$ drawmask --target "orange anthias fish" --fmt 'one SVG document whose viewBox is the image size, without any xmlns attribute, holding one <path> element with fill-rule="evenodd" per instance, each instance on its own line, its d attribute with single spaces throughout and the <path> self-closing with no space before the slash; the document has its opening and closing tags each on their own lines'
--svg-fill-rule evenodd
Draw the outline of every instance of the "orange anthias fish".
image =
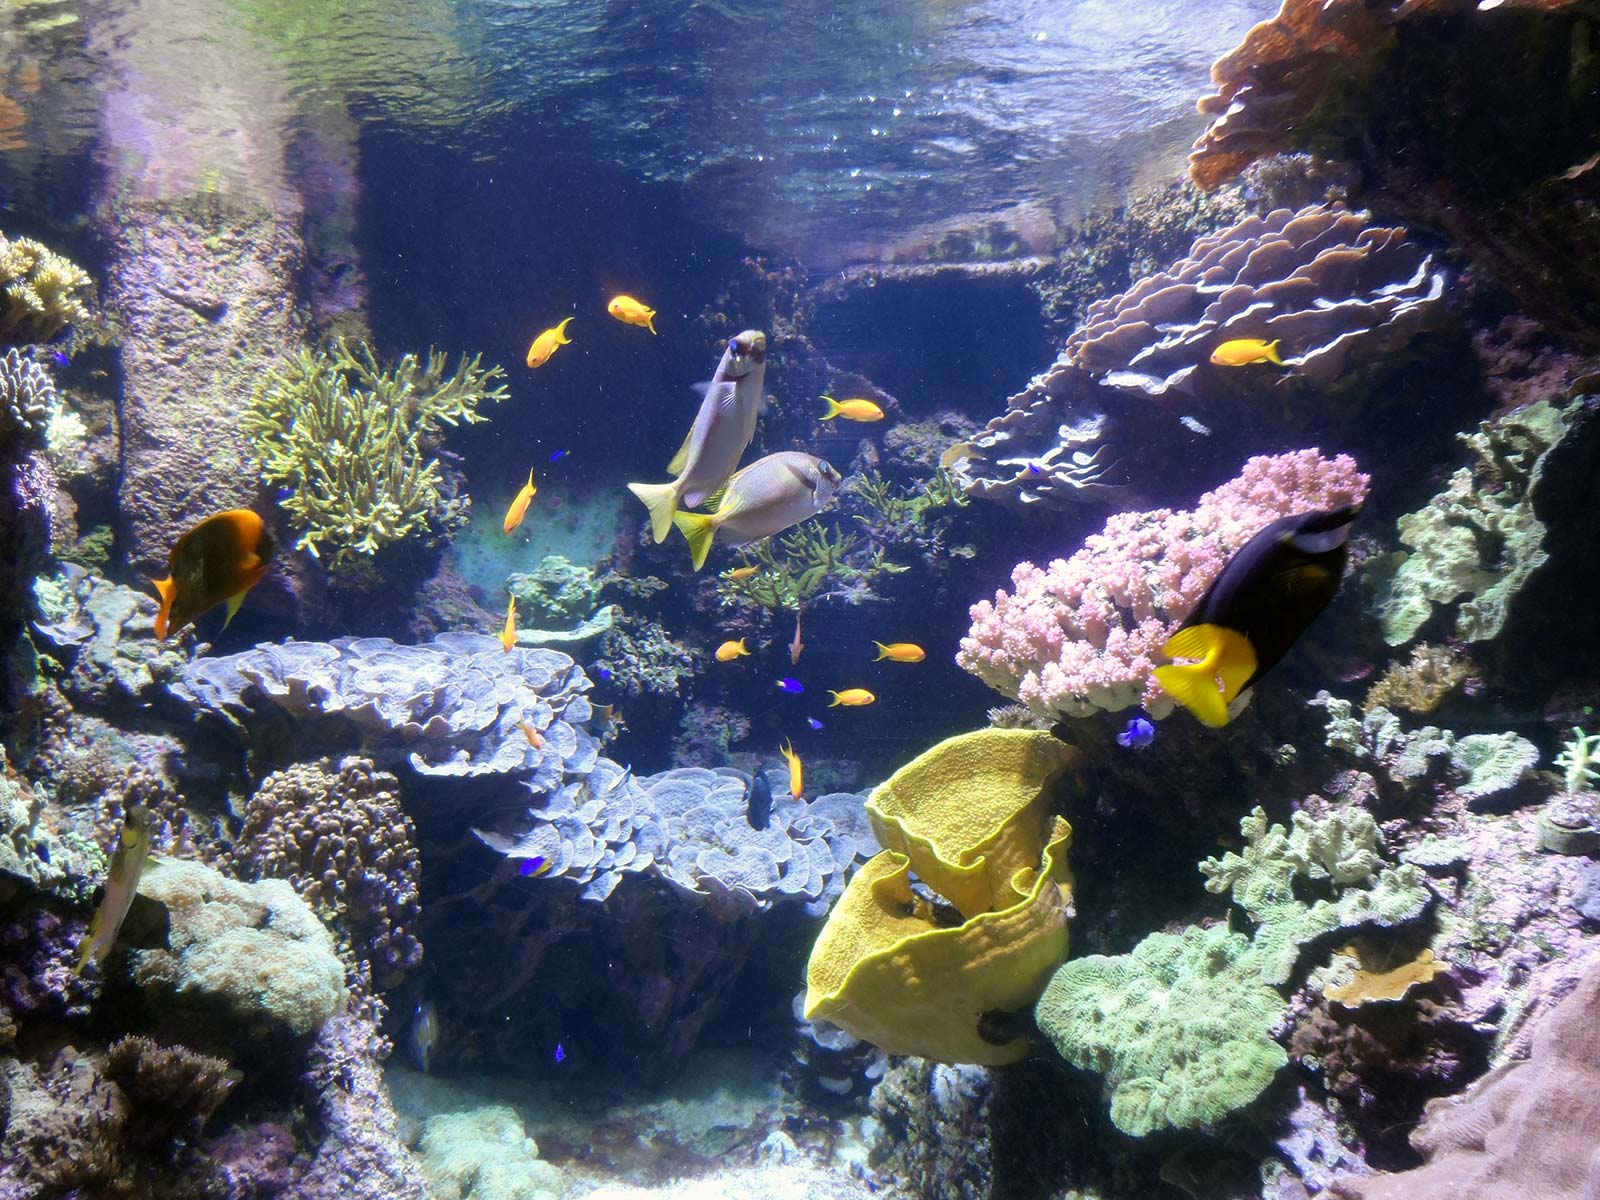
<svg viewBox="0 0 1600 1200">
<path fill-rule="evenodd" d="M 883 644 L 874 640 L 873 644 L 877 647 L 879 652 L 873 662 L 887 660 L 904 663 L 917 663 L 925 660 L 925 652 L 919 645 L 908 643 Z"/>
<path fill-rule="evenodd" d="M 835 697 L 828 707 L 843 706 L 863 706 L 873 704 L 876 698 L 874 694 L 867 689 L 859 688 L 853 688 L 840 691 L 830 691 L 829 695 Z"/>
<path fill-rule="evenodd" d="M 789 778 L 789 790 L 792 797 L 798 799 L 802 796 L 803 786 L 803 769 L 800 757 L 794 750 L 790 742 L 787 738 L 780 748 L 780 752 L 788 764 Z"/>
<path fill-rule="evenodd" d="M 848 420 L 860 422 L 874 422 L 883 420 L 886 414 L 880 406 L 870 400 L 858 398 L 839 401 L 827 395 L 821 397 L 829 407 L 821 420 L 830 420 L 841 416 Z"/>
<path fill-rule="evenodd" d="M 227 602 L 227 621 L 231 621 L 246 594 L 267 572 L 275 545 L 261 517 L 251 510 L 233 509 L 210 516 L 181 537 L 170 552 L 168 579 L 153 581 L 162 604 L 154 623 L 158 640 L 180 630 L 217 605 Z"/>
<path fill-rule="evenodd" d="M 502 631 L 498 637 L 505 651 L 510 652 L 516 645 L 516 628 L 515 624 L 516 606 L 516 598 L 512 597 L 509 602 L 505 624 Z"/>
<path fill-rule="evenodd" d="M 559 346 L 570 344 L 570 340 L 565 333 L 566 326 L 574 319 L 569 317 L 563 320 L 556 326 L 547 329 L 538 334 L 530 346 L 526 361 L 528 368 L 536 368 L 545 364 L 553 355 Z"/>
<path fill-rule="evenodd" d="M 531 747 L 542 750 L 545 744 L 545 740 L 538 730 L 528 721 L 520 722 L 520 729 Z"/>
<path fill-rule="evenodd" d="M 657 312 L 633 297 L 620 293 L 609 301 L 607 310 L 610 315 L 621 322 L 648 329 L 653 335 L 657 333 L 653 326 L 653 319 Z"/>
<path fill-rule="evenodd" d="M 726 574 L 726 578 L 732 581 L 741 581 L 752 577 L 760 571 L 760 566 L 750 565 L 731 569 Z"/>
<path fill-rule="evenodd" d="M 1242 366 L 1263 363 L 1285 365 L 1277 349 L 1279 340 L 1268 341 L 1256 338 L 1228 340 L 1215 348 L 1210 357 L 1211 364 L 1227 366 Z"/>
<path fill-rule="evenodd" d="M 752 652 L 747 648 L 745 638 L 734 640 L 728 640 L 719 645 L 715 652 L 715 659 L 719 662 L 729 662 L 748 655 Z"/>
<path fill-rule="evenodd" d="M 797 665 L 804 647 L 801 635 L 801 612 L 797 607 L 796 616 L 796 625 L 794 635 L 789 650 L 792 665 Z"/>
<path fill-rule="evenodd" d="M 537 492 L 537 486 L 534 480 L 534 470 L 530 468 L 528 479 L 512 501 L 507 511 L 502 528 L 506 534 L 512 533 L 522 522 L 529 506 Z"/>
</svg>

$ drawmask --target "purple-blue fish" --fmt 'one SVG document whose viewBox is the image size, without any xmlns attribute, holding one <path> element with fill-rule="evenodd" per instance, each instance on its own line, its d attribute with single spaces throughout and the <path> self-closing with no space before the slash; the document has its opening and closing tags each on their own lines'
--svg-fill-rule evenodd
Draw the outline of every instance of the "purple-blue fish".
<svg viewBox="0 0 1600 1200">
<path fill-rule="evenodd" d="M 820 720 L 814 717 L 807 717 L 807 725 L 814 731 L 821 731 L 824 727 L 824 723 Z"/>
<path fill-rule="evenodd" d="M 609 668 L 599 667 L 596 672 L 596 676 L 600 682 L 609 682 L 613 677 L 613 673 Z"/>
<path fill-rule="evenodd" d="M 562 1044 L 558 1042 L 554 1049 L 553 1057 L 555 1062 L 559 1064 L 565 1060 L 566 1053 Z"/>
<path fill-rule="evenodd" d="M 777 680 L 775 686 L 779 689 L 790 694 L 799 694 L 803 693 L 803 685 L 796 679 L 787 677 Z"/>
<path fill-rule="evenodd" d="M 1123 731 L 1116 736 L 1118 744 L 1131 749 L 1141 750 L 1152 744 L 1155 736 L 1155 728 L 1152 722 L 1143 717 L 1137 716 L 1130 719 Z"/>
<path fill-rule="evenodd" d="M 534 856 L 524 860 L 519 869 L 520 874 L 524 877 L 533 876 L 541 872 L 548 860 L 543 856 Z"/>
<path fill-rule="evenodd" d="M 558 449 L 549 456 L 549 462 L 553 463 L 557 462 L 568 454 L 567 449 Z"/>
</svg>

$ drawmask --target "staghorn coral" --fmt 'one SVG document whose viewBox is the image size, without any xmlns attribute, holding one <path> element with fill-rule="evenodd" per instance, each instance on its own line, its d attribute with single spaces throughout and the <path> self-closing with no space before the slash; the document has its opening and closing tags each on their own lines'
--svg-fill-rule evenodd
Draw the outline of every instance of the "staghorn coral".
<svg viewBox="0 0 1600 1200">
<path fill-rule="evenodd" d="M 265 482 L 288 493 L 280 502 L 301 532 L 297 545 L 317 556 L 331 549 L 330 565 L 339 566 L 411 537 L 429 544 L 447 541 L 466 519 L 467 500 L 455 496 L 436 453 L 446 425 L 480 421 L 479 406 L 505 398 L 500 367 L 481 368 L 481 356 L 464 357 L 447 376 L 445 355 L 430 349 L 425 364 L 409 353 L 388 370 L 380 367 L 370 347 L 336 337 L 321 354 L 302 348 L 290 365 L 268 372 L 241 415 L 239 424 L 251 441 Z"/>
<path fill-rule="evenodd" d="M 58 411 L 59 403 L 55 386 L 48 373 L 32 359 L 25 358 L 13 347 L 0 360 L 0 436 L 40 445 L 46 437 L 52 418 Z"/>
<path fill-rule="evenodd" d="M 0 234 L 0 340 L 11 342 L 40 342 L 49 340 L 68 325 L 85 321 L 89 317 L 83 293 L 90 288 L 90 278 L 79 267 L 37 242 L 26 238 L 11 240 Z"/>
<path fill-rule="evenodd" d="M 1399 518 L 1398 538 L 1409 550 L 1381 556 L 1369 562 L 1364 580 L 1388 645 L 1408 643 L 1442 608 L 1451 618 L 1451 636 L 1468 642 L 1492 639 L 1504 628 L 1509 604 L 1534 572 L 1549 559 L 1544 547 L 1545 526 L 1535 514 L 1533 496 L 1540 484 L 1545 458 L 1564 436 L 1579 402 L 1565 407 L 1542 401 L 1482 423 L 1475 433 L 1459 436 L 1475 455 L 1474 466 L 1457 469 L 1446 488 L 1424 508 Z"/>
<path fill-rule="evenodd" d="M 1568 793 L 1577 793 L 1588 789 L 1591 785 L 1600 780 L 1600 755 L 1596 752 L 1600 742 L 1600 734 L 1588 735 L 1580 727 L 1573 727 L 1572 736 L 1555 760 L 1555 765 L 1563 769 L 1565 788 Z"/>
<path fill-rule="evenodd" d="M 972 625 L 958 652 L 957 663 L 1043 717 L 1082 717 L 1099 710 L 1114 711 L 1142 703 L 1153 717 L 1165 717 L 1174 706 L 1152 675 L 1160 649 L 1234 553 L 1265 525 L 1286 514 L 1356 503 L 1365 496 L 1368 480 L 1348 457 L 1325 458 L 1315 449 L 1248 460 L 1238 478 L 1203 496 L 1193 511 L 1126 512 L 1116 515 L 1069 560 L 1057 559 L 1044 568 L 1025 561 L 1012 574 L 1014 589 L 971 607 Z"/>
<path fill-rule="evenodd" d="M 300 765 L 266 776 L 248 803 L 232 857 L 233 870 L 246 879 L 284 878 L 349 941 L 355 959 L 366 961 L 375 987 L 387 991 L 420 962 L 423 950 L 415 935 L 420 925 L 418 894 L 420 867 L 412 822 L 400 805 L 396 777 L 376 770 L 370 760 L 350 757 L 334 766 L 330 760 Z"/>
<path fill-rule="evenodd" d="M 759 571 L 746 579 L 733 579 L 728 572 L 720 576 L 716 585 L 720 602 L 725 608 L 745 604 L 770 612 L 794 612 L 813 600 L 837 598 L 853 604 L 879 599 L 871 590 L 872 580 L 882 573 L 897 574 L 907 569 L 886 559 L 886 547 L 870 537 L 865 544 L 857 533 L 845 533 L 822 522 L 808 521 L 783 537 L 763 539 L 747 546 L 745 553 Z"/>
<path fill-rule="evenodd" d="M 106 1054 L 104 1074 L 122 1089 L 129 1101 L 129 1139 L 134 1145 L 163 1150 L 173 1141 L 197 1142 L 206 1119 L 223 1103 L 234 1085 L 227 1060 L 200 1054 L 181 1045 L 165 1046 L 142 1036 L 127 1036 L 112 1044 Z"/>
<path fill-rule="evenodd" d="M 1368 691 L 1362 703 L 1363 713 L 1369 713 L 1376 709 L 1399 710 L 1421 715 L 1434 711 L 1444 698 L 1472 674 L 1473 664 L 1464 652 L 1450 646 L 1437 646 L 1421 643 L 1413 648 L 1409 662 L 1394 662 Z"/>
<path fill-rule="evenodd" d="M 1369 215 L 1334 206 L 1316 205 L 1294 212 L 1279 208 L 1263 217 L 1252 215 L 1226 230 L 1197 239 L 1185 257 L 1119 295 L 1096 302 L 1066 344 L 1066 359 L 1112 387 L 1160 396 L 1172 390 L 1195 395 L 1238 389 L 1240 374 L 1210 365 L 1209 356 L 1220 343 L 1237 338 L 1279 339 L 1288 377 L 1326 389 L 1359 362 L 1386 359 L 1443 319 L 1446 274 L 1422 248 L 1408 239 L 1405 228 L 1372 225 Z"/>
</svg>

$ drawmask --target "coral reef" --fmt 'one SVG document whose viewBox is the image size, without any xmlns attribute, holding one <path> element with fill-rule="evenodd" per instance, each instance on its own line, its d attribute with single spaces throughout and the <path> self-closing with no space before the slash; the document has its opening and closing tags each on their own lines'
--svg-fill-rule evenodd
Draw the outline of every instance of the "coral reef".
<svg viewBox="0 0 1600 1200">
<path fill-rule="evenodd" d="M 41 577 L 33 586 L 40 617 L 32 627 L 49 651 L 68 665 L 59 686 L 78 705 L 100 710 L 153 702 L 168 684 L 182 677 L 195 635 L 187 632 L 162 642 L 154 637 L 154 622 L 159 606 L 151 595 L 102 579 L 73 564 L 63 564 L 54 577 Z"/>
<path fill-rule="evenodd" d="M 1544 459 L 1565 433 L 1572 408 L 1541 401 L 1481 424 L 1477 432 L 1460 439 L 1475 453 L 1475 464 L 1455 471 L 1446 490 L 1435 496 L 1425 508 L 1400 518 L 1397 537 L 1410 550 L 1382 556 L 1369 563 L 1365 580 L 1387 644 L 1407 643 L 1443 609 L 1452 618 L 1449 635 L 1467 643 L 1494 638 L 1505 625 L 1509 603 L 1548 557 L 1544 549 L 1545 526 L 1534 513 L 1533 496 L 1541 482 Z"/>
<path fill-rule="evenodd" d="M 419 1152 L 433 1200 L 558 1200 L 565 1188 L 561 1171 L 540 1159 L 537 1143 L 527 1135 L 522 1119 L 508 1106 L 492 1105 L 474 1109 L 436 1114 L 423 1123 Z"/>
<path fill-rule="evenodd" d="M 1368 691 L 1362 703 L 1364 713 L 1380 708 L 1404 711 L 1419 715 L 1432 713 L 1443 700 L 1472 674 L 1473 665 L 1465 653 L 1449 645 L 1437 646 L 1421 643 L 1413 647 L 1409 662 L 1393 662 Z"/>
<path fill-rule="evenodd" d="M 1066 955 L 1070 887 L 1065 857 L 1071 827 L 1052 811 L 1053 785 L 1078 763 L 1077 753 L 1045 732 L 989 729 L 948 739 L 906 765 L 873 791 L 866 808 L 882 850 L 854 875 L 817 938 L 807 970 L 806 1019 L 824 1018 L 892 1054 L 914 1054 L 943 1061 L 998 1065 L 1027 1056 L 1027 1042 L 990 1032 L 985 1014 L 1020 1010 L 1036 999 L 1047 975 Z"/>
<path fill-rule="evenodd" d="M 232 869 L 245 879 L 285 878 L 349 942 L 355 958 L 366 961 L 373 982 L 380 991 L 394 986 L 421 961 L 422 947 L 418 941 L 420 865 L 412 822 L 400 805 L 396 777 L 375 770 L 370 760 L 348 757 L 335 766 L 329 761 L 299 765 L 265 777 L 246 806 L 232 856 Z"/>
<path fill-rule="evenodd" d="M 1014 589 L 971 607 L 972 626 L 956 657 L 959 664 L 1042 717 L 1085 716 L 1098 710 L 1115 711 L 1142 703 L 1153 717 L 1166 717 L 1174 706 L 1152 675 L 1160 649 L 1234 553 L 1269 522 L 1287 514 L 1361 502 L 1369 480 L 1346 455 L 1326 459 L 1316 449 L 1249 460 L 1238 478 L 1203 496 L 1192 511 L 1129 512 L 1116 515 L 1069 560 L 1055 559 L 1045 569 L 1025 561 L 1012 574 Z"/>
<path fill-rule="evenodd" d="M 380 367 L 370 347 L 335 337 L 320 354 L 303 347 L 291 364 L 267 373 L 240 418 L 240 428 L 250 440 L 264 480 L 280 491 L 280 504 L 300 531 L 298 546 L 317 556 L 329 550 L 329 565 L 337 567 L 412 537 L 430 544 L 448 540 L 467 519 L 467 500 L 456 495 L 437 454 L 444 426 L 487 419 L 476 410 L 507 395 L 500 367 L 481 368 L 481 355 L 463 359 L 447 374 L 447 356 L 431 349 L 424 363 L 409 353 L 390 369 Z"/>
<path fill-rule="evenodd" d="M 592 568 L 572 563 L 562 555 L 546 555 L 530 572 L 510 574 L 506 582 L 507 592 L 517 601 L 519 622 L 556 629 L 569 629 L 586 621 L 598 608 L 600 587 Z"/>
<path fill-rule="evenodd" d="M 48 373 L 34 361 L 24 357 L 15 349 L 10 349 L 0 359 L 0 436 L 20 442 L 42 443 L 59 404 L 55 386 Z"/>
<path fill-rule="evenodd" d="M 145 1037 L 127 1036 L 112 1044 L 106 1054 L 104 1074 L 121 1088 L 129 1100 L 129 1141 L 158 1150 L 175 1141 L 196 1141 L 208 1117 L 224 1102 L 235 1083 L 226 1060 L 199 1054 L 182 1046 L 165 1046 Z"/>
<path fill-rule="evenodd" d="M 872 1092 L 871 1109 L 881 1127 L 869 1160 L 876 1170 L 916 1195 L 975 1200 L 990 1194 L 993 1161 L 990 1137 L 992 1102 L 991 1072 L 979 1066 L 942 1064 L 912 1057 L 895 1062 Z"/>
<path fill-rule="evenodd" d="M 42 342 L 51 339 L 68 325 L 82 323 L 89 317 L 84 295 L 92 285 L 88 275 L 73 263 L 30 238 L 8 239 L 0 234 L 0 342 Z"/>
</svg>

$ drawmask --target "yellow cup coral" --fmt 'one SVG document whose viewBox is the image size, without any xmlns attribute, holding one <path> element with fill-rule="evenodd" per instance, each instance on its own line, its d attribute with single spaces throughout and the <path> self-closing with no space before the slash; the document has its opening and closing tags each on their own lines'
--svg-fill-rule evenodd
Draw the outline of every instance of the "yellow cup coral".
<svg viewBox="0 0 1600 1200">
<path fill-rule="evenodd" d="M 947 740 L 908 764 L 872 793 L 867 809 L 880 843 L 888 848 L 868 862 L 850 882 L 813 948 L 807 975 L 806 1017 L 828 1020 L 891 1053 L 918 1055 L 943 1061 L 998 1065 L 1023 1058 L 1028 1046 L 1020 1039 L 996 1043 L 979 1032 L 985 1012 L 1019 1010 L 1035 1002 L 1051 972 L 1067 956 L 1070 879 L 1065 860 L 1071 827 L 1050 809 L 1050 785 L 1078 762 L 1075 751 L 1045 733 L 1025 730 L 986 730 Z M 911 887 L 911 872 L 959 912 L 959 921 L 942 918 L 937 901 Z"/>
</svg>

